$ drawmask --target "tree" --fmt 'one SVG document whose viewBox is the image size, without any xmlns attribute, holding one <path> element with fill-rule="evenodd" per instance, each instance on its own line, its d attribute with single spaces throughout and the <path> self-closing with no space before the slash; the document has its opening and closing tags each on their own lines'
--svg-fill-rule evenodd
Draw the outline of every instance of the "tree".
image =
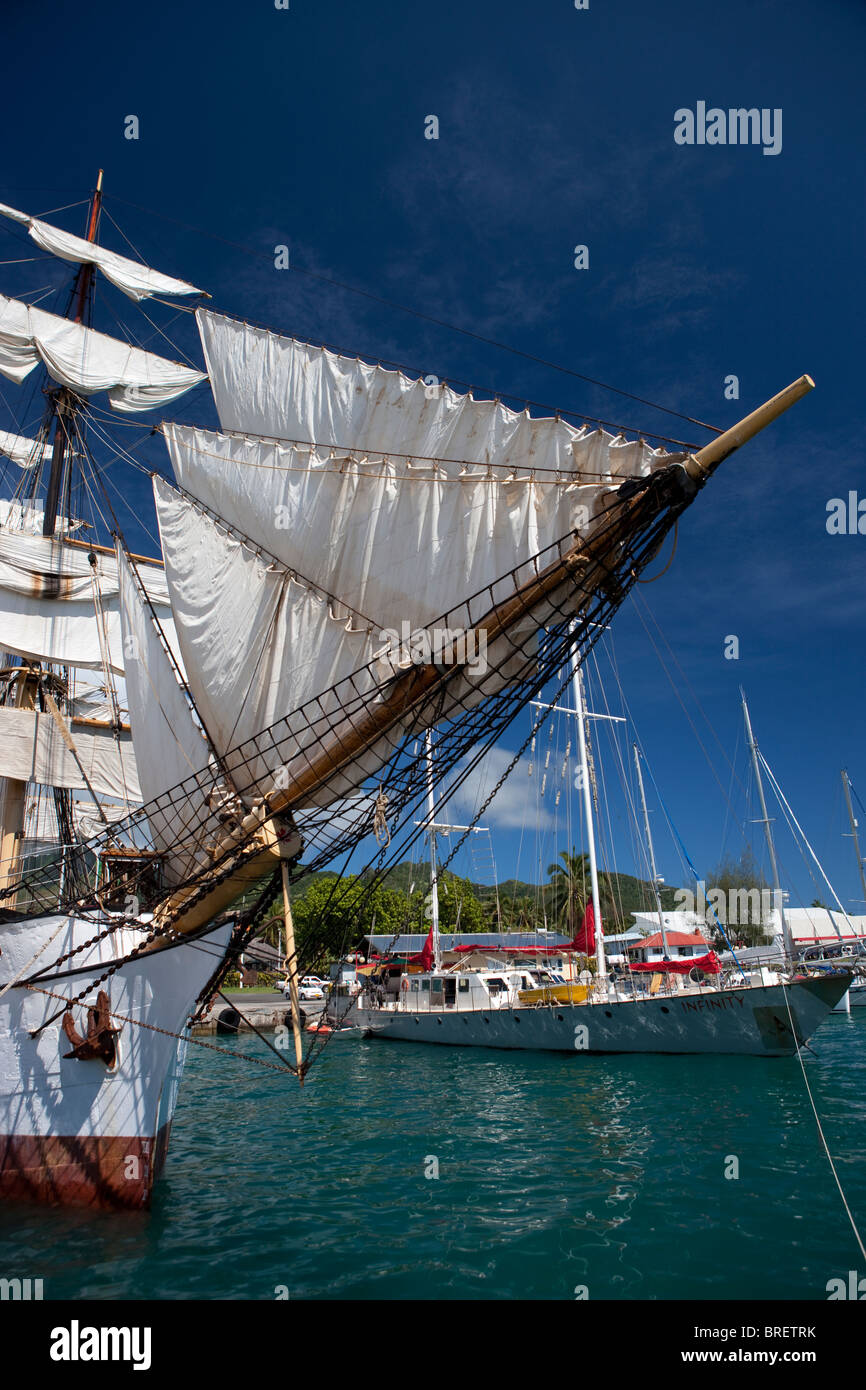
<svg viewBox="0 0 866 1390">
<path fill-rule="evenodd" d="M 772 895 L 751 850 L 746 848 L 738 858 L 729 856 L 718 864 L 707 876 L 708 899 L 723 925 L 733 928 L 733 934 L 740 943 L 748 946 L 764 944 L 768 938 L 769 914 L 772 903 Z M 714 933 L 715 945 L 725 946 L 724 938 L 715 924 L 713 913 L 708 906 L 707 921 Z"/>
<path fill-rule="evenodd" d="M 560 926 L 563 930 L 573 932 L 579 924 L 579 918 L 589 897 L 590 865 L 588 856 L 573 849 L 569 852 L 563 849 L 558 856 L 562 863 L 554 862 L 548 866 L 547 871 L 550 882 L 545 887 L 547 898 L 547 913 L 549 922 Z"/>
<path fill-rule="evenodd" d="M 409 905 L 405 894 L 393 889 L 384 889 L 379 885 L 371 886 L 361 877 L 354 875 L 339 876 L 326 874 L 306 882 L 292 898 L 292 911 L 298 956 L 305 964 L 337 958 L 361 945 L 365 935 L 374 931 L 378 934 L 397 935 L 406 929 L 409 916 Z M 281 894 L 271 906 L 275 916 L 281 916 L 283 907 Z"/>
</svg>

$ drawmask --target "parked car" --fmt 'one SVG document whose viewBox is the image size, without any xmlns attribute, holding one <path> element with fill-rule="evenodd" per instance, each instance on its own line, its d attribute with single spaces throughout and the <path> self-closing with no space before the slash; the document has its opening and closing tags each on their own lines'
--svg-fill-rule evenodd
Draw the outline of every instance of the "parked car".
<svg viewBox="0 0 866 1390">
<path fill-rule="evenodd" d="M 324 999 L 325 993 L 320 983 L 312 977 L 305 977 L 299 981 L 298 994 L 300 1000 L 307 1001 Z M 288 979 L 282 987 L 282 992 L 286 997 L 290 997 L 291 989 Z"/>
</svg>

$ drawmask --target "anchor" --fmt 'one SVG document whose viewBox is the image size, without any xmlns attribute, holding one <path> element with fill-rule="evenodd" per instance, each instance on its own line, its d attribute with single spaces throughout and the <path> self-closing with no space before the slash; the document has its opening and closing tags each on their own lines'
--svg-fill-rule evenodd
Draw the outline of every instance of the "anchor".
<svg viewBox="0 0 866 1390">
<path fill-rule="evenodd" d="M 110 1068 L 115 1064 L 117 1056 L 115 1038 L 121 1029 L 113 1027 L 110 1020 L 109 999 L 105 991 L 99 990 L 96 1006 L 88 1007 L 87 1031 L 84 1039 L 77 1031 L 71 1009 L 67 1009 L 63 1017 L 62 1028 L 73 1048 L 69 1053 L 63 1054 L 64 1058 L 75 1058 L 79 1060 L 102 1059 Z"/>
</svg>

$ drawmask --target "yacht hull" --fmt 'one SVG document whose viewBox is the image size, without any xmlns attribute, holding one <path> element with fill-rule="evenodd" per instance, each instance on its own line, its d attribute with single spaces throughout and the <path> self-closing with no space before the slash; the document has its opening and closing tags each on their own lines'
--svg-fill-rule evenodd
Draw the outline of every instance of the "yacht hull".
<svg viewBox="0 0 866 1390">
<path fill-rule="evenodd" d="M 411 1011 L 359 1008 L 356 1020 L 367 1036 L 433 1044 L 591 1053 L 729 1054 L 767 1056 L 790 1056 L 812 1035 L 850 985 L 850 974 L 795 979 L 792 983 L 679 994 L 615 1002 L 474 1010 Z"/>
<path fill-rule="evenodd" d="M 126 928 L 72 956 L 61 970 L 75 969 L 73 975 L 39 977 L 37 990 L 13 986 L 0 996 L 0 1198 L 74 1206 L 140 1209 L 149 1206 L 153 1185 L 164 1162 L 187 1045 L 186 1022 L 197 998 L 222 959 L 231 934 L 231 923 L 224 923 L 194 940 L 175 948 L 146 954 L 125 964 L 103 983 L 96 983 L 107 968 L 143 941 L 146 931 Z M 91 940 L 99 932 L 94 922 L 71 916 L 51 916 L 4 923 L 0 928 L 0 989 L 24 970 L 29 978 L 44 965 Z M 88 1004 L 95 1004 L 97 989 L 105 989 L 116 1034 L 116 1058 L 111 1067 L 100 1057 L 85 1060 L 69 1055 L 72 1045 L 61 1025 L 65 999 L 75 996 L 91 982 L 95 987 L 84 1002 L 71 1010 L 78 1035 L 86 1035 Z"/>
</svg>

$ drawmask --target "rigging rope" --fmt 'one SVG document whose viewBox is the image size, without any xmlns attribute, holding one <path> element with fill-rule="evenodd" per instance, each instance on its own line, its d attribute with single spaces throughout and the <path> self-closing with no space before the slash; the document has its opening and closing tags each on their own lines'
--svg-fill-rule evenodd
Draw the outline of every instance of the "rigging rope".
<svg viewBox="0 0 866 1390">
<path fill-rule="evenodd" d="M 656 403 L 564 366 L 473 331 L 458 326 L 364 290 L 299 266 L 293 263 L 291 268 L 298 273 L 412 316 L 532 362 L 547 367 L 584 382 L 709 430 L 717 434 L 722 432 L 720 428 Z M 233 247 L 247 254 L 272 261 L 271 253 L 236 242 L 207 230 L 171 217 L 112 194 L 108 196 L 117 201 Z"/>
</svg>

